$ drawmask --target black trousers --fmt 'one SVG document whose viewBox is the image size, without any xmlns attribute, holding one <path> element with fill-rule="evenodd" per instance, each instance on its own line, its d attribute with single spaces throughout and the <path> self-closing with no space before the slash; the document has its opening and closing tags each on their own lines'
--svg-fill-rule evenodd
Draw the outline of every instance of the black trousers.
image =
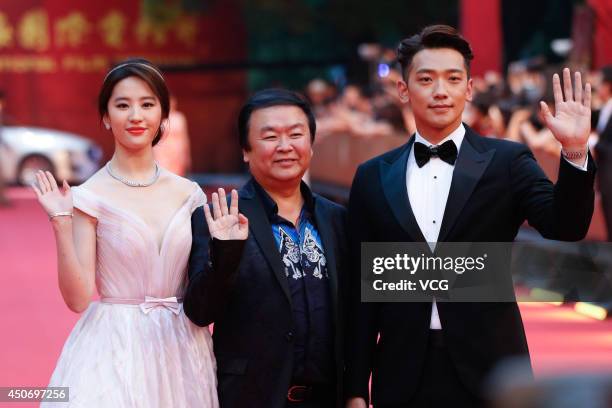
<svg viewBox="0 0 612 408">
<path fill-rule="evenodd" d="M 441 331 L 433 330 L 430 333 L 423 373 L 417 392 L 410 403 L 397 405 L 378 405 L 374 408 L 480 408 L 485 406 L 484 401 L 467 389 L 461 381 L 444 343 Z"/>
</svg>

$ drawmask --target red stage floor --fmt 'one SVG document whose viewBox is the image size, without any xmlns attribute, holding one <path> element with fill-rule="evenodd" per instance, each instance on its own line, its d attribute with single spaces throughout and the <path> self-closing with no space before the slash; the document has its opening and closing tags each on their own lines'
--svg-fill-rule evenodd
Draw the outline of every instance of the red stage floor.
<svg viewBox="0 0 612 408">
<path fill-rule="evenodd" d="M 57 286 L 54 245 L 52 232 L 45 215 L 29 191 L 21 189 L 11 189 L 10 194 L 13 199 L 13 207 L 0 209 L 0 327 L 2 331 L 0 338 L 0 386 L 43 386 L 47 384 L 66 337 L 79 316 L 69 311 L 63 302 Z M 578 314 L 568 307 L 557 307 L 546 304 L 522 304 L 521 308 L 526 329 L 534 368 L 537 376 L 542 376 L 588 372 L 612 372 L 612 318 L 602 322 Z M 24 408 L 27 404 L 13 404 Z"/>
</svg>

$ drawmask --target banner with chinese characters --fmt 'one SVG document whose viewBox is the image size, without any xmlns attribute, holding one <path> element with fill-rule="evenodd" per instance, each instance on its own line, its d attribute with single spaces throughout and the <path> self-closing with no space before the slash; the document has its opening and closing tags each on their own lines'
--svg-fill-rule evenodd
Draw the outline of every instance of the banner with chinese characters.
<svg viewBox="0 0 612 408">
<path fill-rule="evenodd" d="M 96 99 L 104 74 L 115 63 L 129 56 L 144 56 L 163 67 L 174 67 L 165 72 L 172 93 L 177 96 L 179 107 L 188 117 L 194 152 L 206 152 L 216 145 L 215 139 L 198 140 L 194 135 L 218 135 L 221 127 L 231 129 L 235 126 L 226 112 L 234 112 L 244 93 L 244 72 L 182 72 L 177 68 L 244 60 L 246 37 L 239 9 L 233 1 L 155 0 L 122 1 L 118 0 L 92 1 L 66 0 L 8 0 L 0 4 L 0 90 L 6 94 L 6 115 L 8 123 L 41 126 L 71 131 L 96 140 L 102 145 L 107 155 L 112 151 L 112 137 L 100 129 L 96 108 Z M 213 97 L 222 89 L 234 90 L 220 99 Z M 197 159 L 194 163 L 197 171 Z"/>
</svg>

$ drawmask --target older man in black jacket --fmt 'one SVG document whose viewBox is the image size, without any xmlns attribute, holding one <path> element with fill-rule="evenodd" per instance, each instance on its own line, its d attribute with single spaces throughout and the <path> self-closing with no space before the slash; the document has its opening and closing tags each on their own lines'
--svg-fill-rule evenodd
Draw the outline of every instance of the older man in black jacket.
<svg viewBox="0 0 612 408">
<path fill-rule="evenodd" d="M 342 270 L 346 264 L 345 209 L 313 193 L 301 180 L 309 166 L 315 130 L 315 120 L 309 105 L 301 96 L 285 90 L 273 89 L 258 92 L 244 105 L 239 117 L 239 131 L 244 160 L 248 163 L 253 178 L 238 192 L 233 191 L 229 208 L 222 188 L 212 196 L 212 210 L 206 206 L 195 211 L 192 218 L 193 243 L 189 269 L 189 283 L 184 302 L 184 311 L 194 323 L 203 326 L 214 323 L 213 341 L 217 364 L 219 402 L 222 408 L 336 407 L 341 403 L 342 358 Z"/>
</svg>

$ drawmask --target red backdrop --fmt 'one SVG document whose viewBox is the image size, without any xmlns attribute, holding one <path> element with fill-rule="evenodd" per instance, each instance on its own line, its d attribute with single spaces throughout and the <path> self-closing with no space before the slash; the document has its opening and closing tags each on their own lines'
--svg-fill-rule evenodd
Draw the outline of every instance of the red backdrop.
<svg viewBox="0 0 612 408">
<path fill-rule="evenodd" d="M 23 0 L 19 1 L 4 1 L 0 10 L 0 88 L 7 94 L 7 121 L 17 124 L 42 126 L 72 131 L 94 139 L 102 145 L 107 156 L 112 152 L 112 138 L 100 128 L 96 108 L 96 98 L 104 75 L 110 65 L 128 56 L 143 56 L 163 65 L 186 65 L 243 60 L 245 55 L 245 32 L 239 11 L 232 1 L 217 1 L 195 13 L 185 12 L 177 1 L 128 1 L 112 0 L 85 2 L 77 0 Z M 227 138 L 234 128 L 234 115 L 245 93 L 245 74 L 240 71 L 192 73 L 165 72 L 172 93 L 177 96 L 180 110 L 187 115 L 191 137 L 194 171 L 229 170 L 236 165 L 237 144 Z M 151 5 L 156 9 L 144 9 L 145 5 Z"/>
<path fill-rule="evenodd" d="M 595 31 L 593 41 L 593 46 L 594 50 L 593 61 L 595 68 L 600 68 L 606 65 L 612 64 L 612 1 L 608 0 L 588 0 L 589 4 L 595 12 Z"/>
<path fill-rule="evenodd" d="M 472 66 L 472 73 L 475 75 L 481 75 L 490 70 L 492 71 L 501 72 L 502 50 L 503 46 L 502 41 L 502 34 L 500 0 L 461 0 L 460 9 L 460 29 L 462 33 L 471 45 L 475 56 Z"/>
</svg>

